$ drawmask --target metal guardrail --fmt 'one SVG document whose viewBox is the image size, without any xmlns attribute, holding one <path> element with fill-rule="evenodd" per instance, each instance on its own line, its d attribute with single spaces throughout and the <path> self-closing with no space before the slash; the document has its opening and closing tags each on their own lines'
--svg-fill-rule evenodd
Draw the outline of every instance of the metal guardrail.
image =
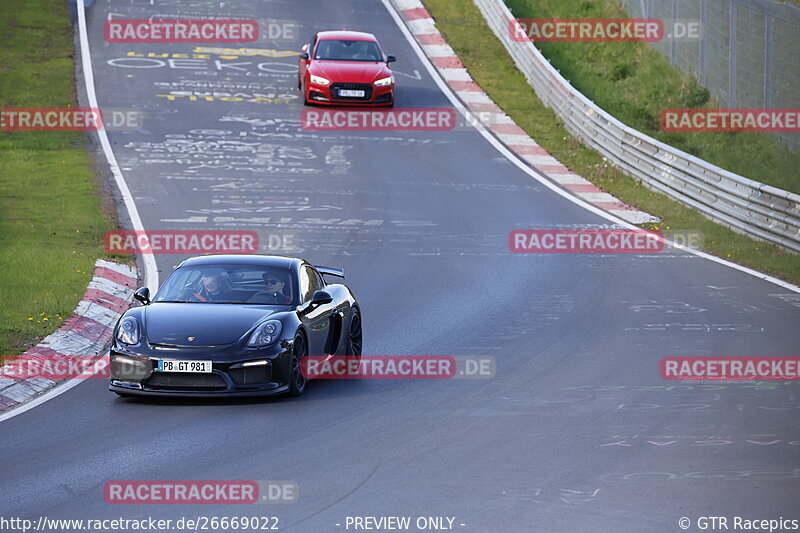
<svg viewBox="0 0 800 533">
<path fill-rule="evenodd" d="M 654 139 L 625 125 L 597 106 L 573 87 L 547 60 L 531 42 L 517 42 L 512 39 L 509 29 L 514 17 L 502 0 L 473 0 L 494 32 L 544 104 L 555 112 L 570 132 L 650 188 L 663 193 L 699 211 L 707 217 L 728 227 L 756 238 L 772 242 L 796 252 L 800 252 L 800 195 L 757 182 L 725 170 Z"/>
</svg>

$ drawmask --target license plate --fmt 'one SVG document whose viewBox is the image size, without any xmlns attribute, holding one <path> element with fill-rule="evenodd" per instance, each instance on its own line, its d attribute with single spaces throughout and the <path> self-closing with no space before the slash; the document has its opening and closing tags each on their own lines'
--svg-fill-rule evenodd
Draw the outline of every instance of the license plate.
<svg viewBox="0 0 800 533">
<path fill-rule="evenodd" d="M 187 361 L 165 360 L 158 360 L 158 372 L 183 372 L 206 373 L 212 373 L 212 361 Z"/>
<path fill-rule="evenodd" d="M 340 90 L 339 91 L 339 96 L 344 97 L 364 97 L 365 95 L 365 91 L 363 90 L 352 90 L 342 89 Z"/>
</svg>

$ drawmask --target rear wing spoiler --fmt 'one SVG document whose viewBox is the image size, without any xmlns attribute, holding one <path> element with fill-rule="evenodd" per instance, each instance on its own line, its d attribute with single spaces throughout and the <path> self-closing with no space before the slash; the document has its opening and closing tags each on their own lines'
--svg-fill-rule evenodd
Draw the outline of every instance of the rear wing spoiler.
<svg viewBox="0 0 800 533">
<path fill-rule="evenodd" d="M 340 269 L 322 266 L 316 266 L 314 267 L 321 275 L 328 275 L 338 277 L 344 279 L 345 275 L 343 269 Z"/>
</svg>

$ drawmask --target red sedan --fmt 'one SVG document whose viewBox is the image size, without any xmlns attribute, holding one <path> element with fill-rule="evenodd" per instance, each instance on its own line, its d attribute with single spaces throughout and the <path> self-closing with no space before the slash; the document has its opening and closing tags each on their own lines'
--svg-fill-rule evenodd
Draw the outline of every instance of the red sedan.
<svg viewBox="0 0 800 533">
<path fill-rule="evenodd" d="M 315 34 L 309 43 L 303 46 L 300 54 L 298 87 L 304 92 L 304 104 L 342 105 L 355 104 L 365 106 L 394 106 L 394 77 L 388 64 L 396 60 L 394 56 L 384 54 L 375 36 L 368 33 L 349 31 L 324 31 Z"/>
</svg>

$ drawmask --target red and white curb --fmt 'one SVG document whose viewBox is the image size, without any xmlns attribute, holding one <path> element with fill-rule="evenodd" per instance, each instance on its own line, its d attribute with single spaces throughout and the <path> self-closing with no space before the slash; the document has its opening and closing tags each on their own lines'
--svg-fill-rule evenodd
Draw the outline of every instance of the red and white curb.
<svg viewBox="0 0 800 533">
<path fill-rule="evenodd" d="M 66 320 L 58 330 L 5 366 L 0 367 L 0 412 L 8 411 L 33 399 L 64 382 L 43 378 L 28 379 L 16 377 L 12 368 L 28 360 L 49 361 L 78 356 L 106 355 L 116 321 L 128 309 L 137 280 L 136 270 L 128 266 L 102 260 L 97 260 L 93 276 L 81 301 L 70 318 Z"/>
<path fill-rule="evenodd" d="M 472 78 L 455 53 L 436 28 L 435 22 L 420 0 L 392 0 L 409 30 L 445 81 L 468 109 L 474 113 L 478 120 L 519 157 L 540 173 L 581 199 L 632 224 L 660 222 L 659 218 L 628 205 L 564 166 L 535 141 L 496 105 Z"/>
</svg>

